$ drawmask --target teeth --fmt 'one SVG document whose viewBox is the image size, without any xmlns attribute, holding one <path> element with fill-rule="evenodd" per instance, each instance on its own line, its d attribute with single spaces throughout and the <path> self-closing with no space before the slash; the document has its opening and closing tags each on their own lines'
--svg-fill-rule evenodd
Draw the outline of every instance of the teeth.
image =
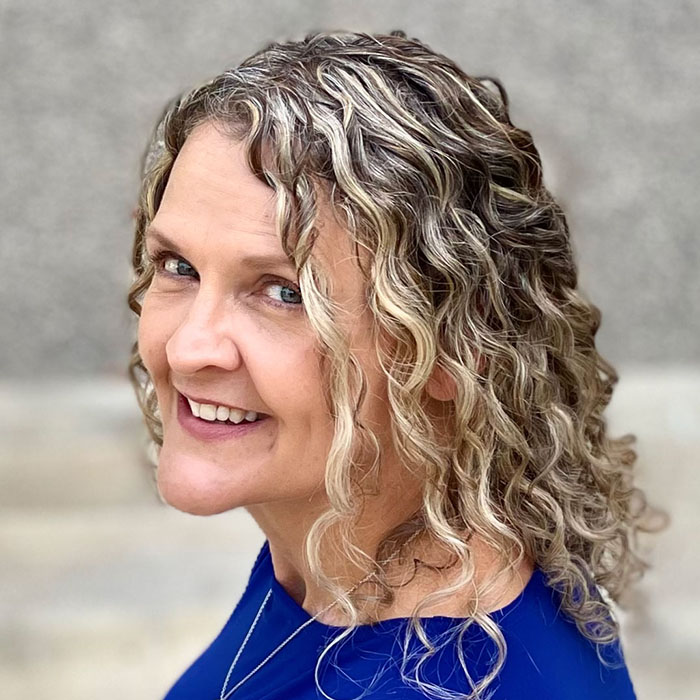
<svg viewBox="0 0 700 700">
<path fill-rule="evenodd" d="M 258 414 L 254 411 L 245 411 L 241 409 L 218 406 L 207 404 L 200 404 L 186 397 L 194 416 L 201 418 L 208 421 L 230 421 L 236 424 L 241 423 L 244 419 L 248 422 L 252 422 L 258 419 Z"/>
<path fill-rule="evenodd" d="M 216 419 L 220 421 L 225 421 L 229 419 L 229 409 L 223 406 L 218 406 L 216 409 Z"/>
<path fill-rule="evenodd" d="M 228 411 L 227 419 L 237 424 L 243 421 L 244 417 L 247 415 L 245 411 L 238 409 L 233 408 Z"/>
<path fill-rule="evenodd" d="M 208 421 L 212 421 L 216 420 L 216 414 L 217 410 L 215 406 L 206 404 L 200 404 L 200 418 Z"/>
</svg>

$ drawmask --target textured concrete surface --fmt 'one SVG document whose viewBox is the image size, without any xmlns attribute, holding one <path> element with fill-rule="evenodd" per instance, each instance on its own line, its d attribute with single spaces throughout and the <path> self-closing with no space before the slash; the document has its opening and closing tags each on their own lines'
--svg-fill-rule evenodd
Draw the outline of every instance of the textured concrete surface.
<svg viewBox="0 0 700 700">
<path fill-rule="evenodd" d="M 700 696 L 700 566 L 695 543 L 700 526 L 700 313 L 700 242 L 696 229 L 700 107 L 700 2 L 687 0 L 664 3 L 649 0 L 512 2 L 508 0 L 385 0 L 304 0 L 205 0 L 201 2 L 138 0 L 107 2 L 0 0 L 0 164 L 0 253 L 3 261 L 0 294 L 0 696 L 14 700 L 158 699 L 219 630 L 238 599 L 263 537 L 244 511 L 197 519 L 160 504 L 141 452 L 144 440 L 135 400 L 123 376 L 134 328 L 125 300 L 140 154 L 157 115 L 172 96 L 233 64 L 274 39 L 299 38 L 312 29 L 404 30 L 454 59 L 469 73 L 500 77 L 510 94 L 513 121 L 533 134 L 544 161 L 546 181 L 567 212 L 580 267 L 582 287 L 604 313 L 597 346 L 622 374 L 609 414 L 612 433 L 637 433 L 639 480 L 652 501 L 670 510 L 673 525 L 664 534 L 645 541 L 652 567 L 621 612 L 625 650 L 639 700 L 697 700 Z"/>
<path fill-rule="evenodd" d="M 238 600 L 263 537 L 244 510 L 204 518 L 183 514 L 161 504 L 141 458 L 140 418 L 129 386 L 124 382 L 92 379 L 81 382 L 3 383 L 0 387 L 0 684 L 2 698 L 72 700 L 158 699 L 219 631 Z M 609 427 L 614 436 L 633 431 L 638 437 L 638 480 L 652 501 L 670 512 L 673 521 L 668 531 L 642 542 L 652 567 L 621 610 L 624 649 L 639 700 L 696 700 L 700 695 L 700 600 L 697 595 L 700 565 L 693 542 L 700 527 L 698 460 L 700 440 L 700 367 L 661 368 L 619 367 L 621 377 L 609 411 Z"/>
<path fill-rule="evenodd" d="M 145 0 L 45 2 L 41 0 L 1 0 L 0 5 L 0 124 L 0 199 L 3 272 L 0 276 L 0 327 L 6 330 L 0 348 L 0 375 L 23 377 L 120 373 L 131 338 L 125 300 L 139 159 L 148 135 L 163 106 L 180 91 L 221 71 L 274 39 L 295 39 L 316 28 L 385 31 L 401 28 L 456 60 L 470 74 L 499 76 L 510 93 L 514 123 L 531 131 L 544 159 L 546 179 L 567 212 L 580 262 L 582 285 L 605 312 L 599 345 L 613 361 L 695 362 L 700 356 L 700 315 L 695 307 L 700 296 L 700 241 L 696 233 L 700 106 L 700 4 L 695 0 L 661 2 L 650 0 L 544 0 L 530 3 L 507 0 L 353 0 L 204 0 L 200 2 Z"/>
</svg>

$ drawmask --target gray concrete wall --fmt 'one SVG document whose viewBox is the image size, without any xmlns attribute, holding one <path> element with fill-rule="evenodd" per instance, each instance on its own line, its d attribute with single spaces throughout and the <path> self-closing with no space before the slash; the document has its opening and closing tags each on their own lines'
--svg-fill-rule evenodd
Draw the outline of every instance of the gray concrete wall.
<svg viewBox="0 0 700 700">
<path fill-rule="evenodd" d="M 177 93 L 243 58 L 271 39 L 297 38 L 314 28 L 349 28 L 376 32 L 401 28 L 457 60 L 467 72 L 500 76 L 511 95 L 514 121 L 532 132 L 544 158 L 548 183 L 567 211 L 580 262 L 582 286 L 604 312 L 599 346 L 613 361 L 690 362 L 700 357 L 700 275 L 700 245 L 696 230 L 697 191 L 700 149 L 696 131 L 700 118 L 699 2 L 541 0 L 536 2 L 458 0 L 430 2 L 402 0 L 344 2 L 323 0 L 160 2 L 155 0 L 85 1 L 4 0 L 0 5 L 0 196 L 2 256 L 0 374 L 21 377 L 122 373 L 132 327 L 125 305 L 132 212 L 137 190 L 137 163 L 148 134 L 163 105 Z"/>
<path fill-rule="evenodd" d="M 544 158 L 547 181 L 568 213 L 584 289 L 604 312 L 598 347 L 620 370 L 621 380 L 609 411 L 612 433 L 637 433 L 639 483 L 673 518 L 669 531 L 643 542 L 653 566 L 622 613 L 625 648 L 639 700 L 696 700 L 700 695 L 700 604 L 697 597 L 700 567 L 694 544 L 699 521 L 700 382 L 699 247 L 695 224 L 699 163 L 699 2 L 601 1 L 408 0 L 205 2 L 0 0 L 0 329 L 0 695 L 17 700 L 49 696 L 57 700 L 158 698 L 218 631 L 238 599 L 262 537 L 243 510 L 205 519 L 181 514 L 160 504 L 143 457 L 144 436 L 136 403 L 123 376 L 134 327 L 125 303 L 139 156 L 154 121 L 167 99 L 275 39 L 296 38 L 317 27 L 385 31 L 401 28 L 457 60 L 469 73 L 498 75 L 511 95 L 513 121 L 532 132 Z"/>
</svg>

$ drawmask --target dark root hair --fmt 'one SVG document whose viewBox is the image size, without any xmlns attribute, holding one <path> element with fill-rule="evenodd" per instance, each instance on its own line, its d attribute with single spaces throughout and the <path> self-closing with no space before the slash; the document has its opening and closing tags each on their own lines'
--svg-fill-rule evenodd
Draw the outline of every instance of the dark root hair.
<svg viewBox="0 0 700 700">
<path fill-rule="evenodd" d="M 597 351 L 594 340 L 601 322 L 601 311 L 577 289 L 577 271 L 564 214 L 543 184 L 542 165 L 530 133 L 511 124 L 506 92 L 495 78 L 467 76 L 454 62 L 400 31 L 386 35 L 344 32 L 316 32 L 299 41 L 272 44 L 168 105 L 146 153 L 133 252 L 135 278 L 127 299 L 136 315 L 154 272 L 145 257 L 144 234 L 158 208 L 174 161 L 192 130 L 206 121 L 245 145 L 249 166 L 278 195 L 279 239 L 297 267 L 308 316 L 327 363 L 329 403 L 336 429 L 326 468 L 326 488 L 331 507 L 308 532 L 305 555 L 312 571 L 339 602 L 352 624 L 320 656 L 349 635 L 360 620 L 361 591 L 350 597 L 325 575 L 318 553 L 322 539 L 332 525 L 340 525 L 344 554 L 372 570 L 387 604 L 394 598 L 383 569 L 352 546 L 352 526 L 363 502 L 357 475 L 358 443 L 375 450 L 372 474 L 381 468 L 380 442 L 358 418 L 367 380 L 335 321 L 338 311 L 328 293 L 329 281 L 311 255 L 318 232 L 319 192 L 325 193 L 356 245 L 370 252 L 367 297 L 378 331 L 393 342 L 380 353 L 393 415 L 392 438 L 402 463 L 423 478 L 421 511 L 386 536 L 378 550 L 377 561 L 397 552 L 415 533 L 427 533 L 452 552 L 462 568 L 455 587 L 432 593 L 415 608 L 410 627 L 429 650 L 406 681 L 442 698 L 457 697 L 417 677 L 432 647 L 419 621 L 420 610 L 472 580 L 474 569 L 467 532 L 476 533 L 490 545 L 532 558 L 561 596 L 561 609 L 598 648 L 620 636 L 612 605 L 647 566 L 637 553 L 637 533 L 654 531 L 653 517 L 664 514 L 649 505 L 643 492 L 633 484 L 634 436 L 609 437 L 603 414 L 618 378 L 614 369 Z M 456 396 L 450 406 L 455 431 L 447 442 L 438 439 L 423 402 L 427 381 L 437 366 L 456 382 Z M 162 445 L 162 427 L 152 384 L 135 343 L 129 371 L 154 445 Z M 507 652 L 503 634 L 488 613 L 475 608 L 458 631 L 459 639 L 474 621 L 484 628 L 499 650 L 490 674 L 474 683 L 460 654 L 472 698 L 480 698 L 502 666 Z"/>
</svg>

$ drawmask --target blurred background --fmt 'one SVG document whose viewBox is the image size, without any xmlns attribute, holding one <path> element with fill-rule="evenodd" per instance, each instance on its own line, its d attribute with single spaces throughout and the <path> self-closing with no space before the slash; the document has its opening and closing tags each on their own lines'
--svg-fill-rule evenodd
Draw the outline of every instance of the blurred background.
<svg viewBox="0 0 700 700">
<path fill-rule="evenodd" d="M 580 267 L 580 286 L 604 313 L 597 346 L 621 375 L 607 418 L 613 435 L 637 434 L 638 480 L 653 502 L 671 513 L 671 528 L 640 542 L 652 566 L 621 612 L 625 653 L 639 700 L 697 700 L 700 696 L 700 559 L 697 555 L 700 430 L 700 244 L 697 233 L 700 102 L 700 4 L 689 0 L 545 1 L 288 0 L 161 2 L 153 0 L 81 1 L 1 0 L 0 5 L 0 242 L 3 267 L 0 281 L 0 679 L 3 699 L 161 698 L 176 678 L 216 635 L 237 602 L 264 537 L 244 510 L 207 518 L 178 513 L 160 502 L 146 458 L 146 433 L 125 372 L 136 325 L 125 303 L 141 151 L 164 104 L 178 93 L 236 63 L 271 40 L 299 39 L 314 29 L 403 30 L 456 60 L 469 74 L 498 76 L 510 94 L 513 122 L 531 132 L 543 158 L 547 183 L 567 213 Z"/>
</svg>

